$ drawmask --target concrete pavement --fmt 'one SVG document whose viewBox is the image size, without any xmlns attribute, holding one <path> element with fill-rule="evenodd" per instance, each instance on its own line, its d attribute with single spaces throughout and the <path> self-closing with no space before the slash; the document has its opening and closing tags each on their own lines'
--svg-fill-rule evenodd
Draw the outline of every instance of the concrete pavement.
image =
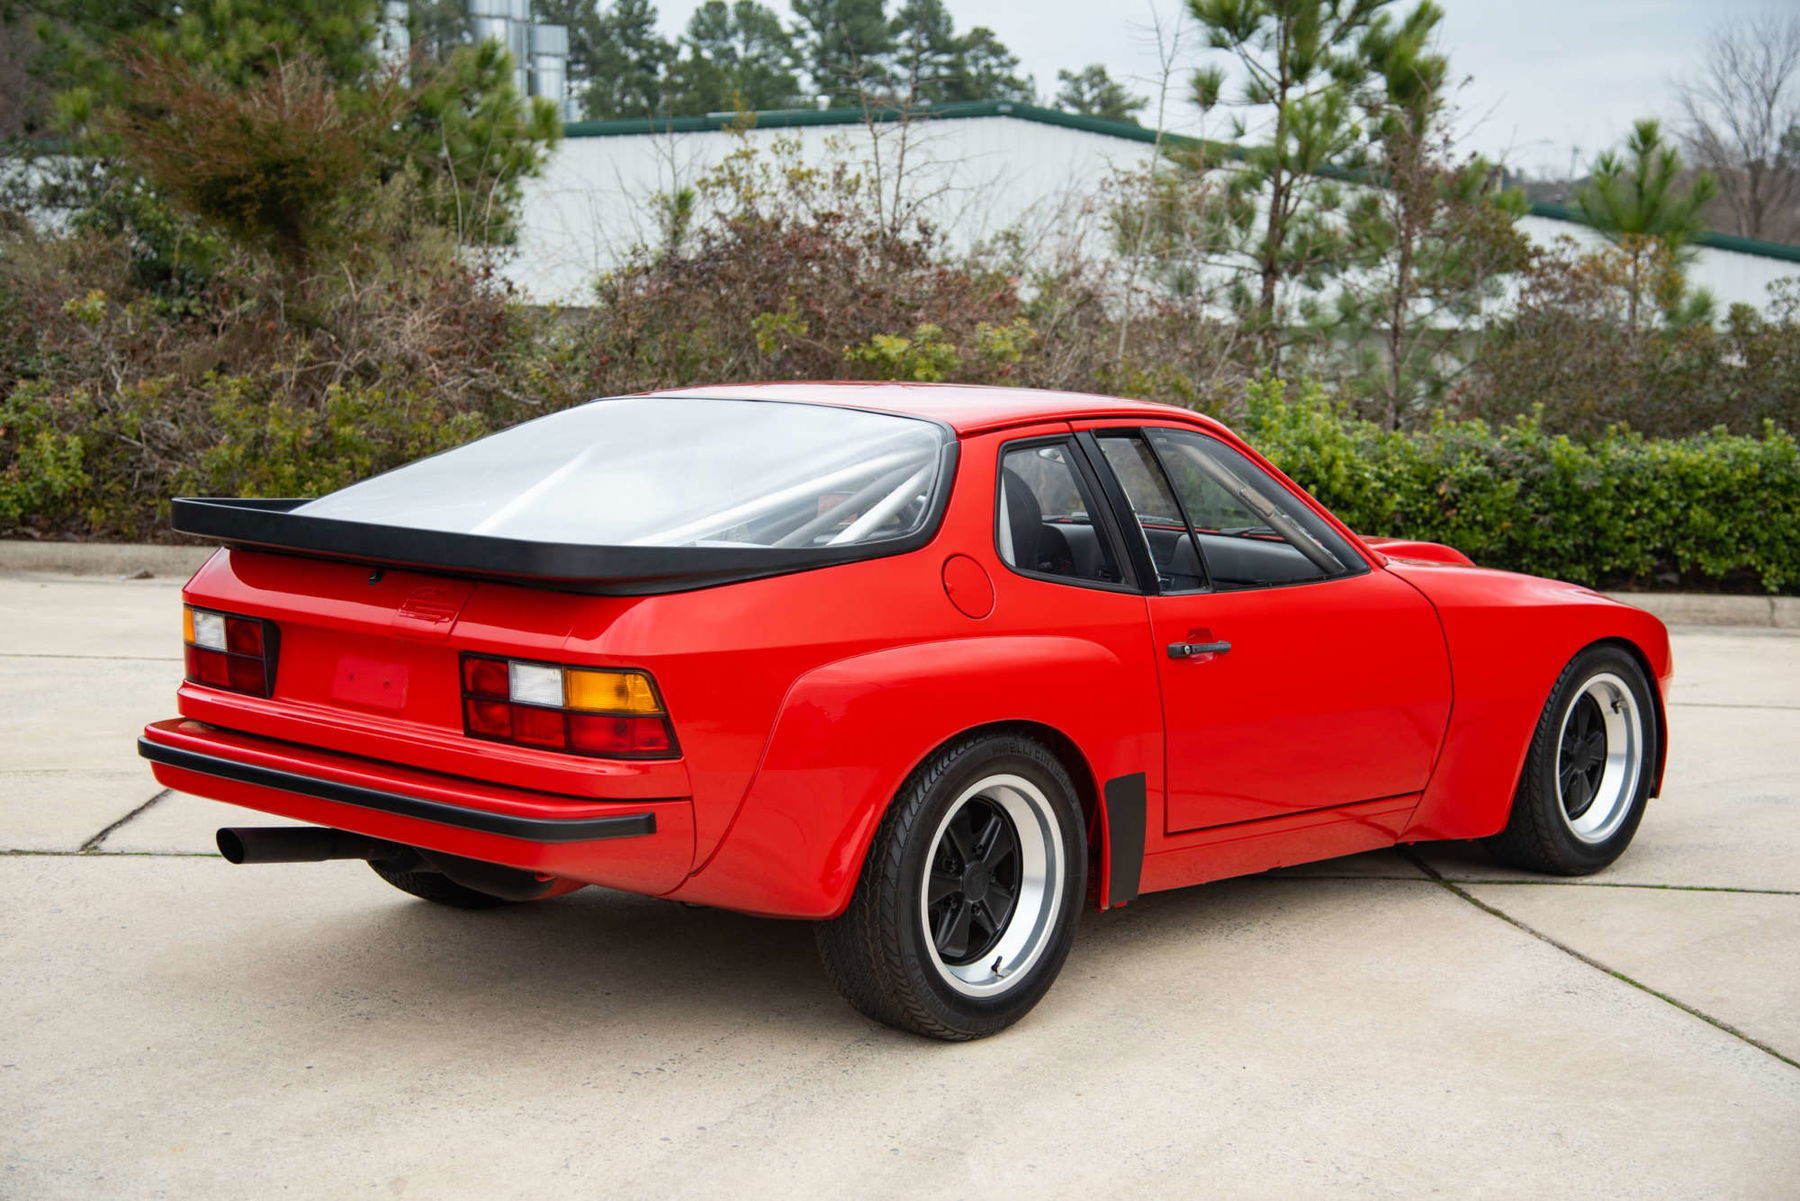
<svg viewBox="0 0 1800 1201">
<path fill-rule="evenodd" d="M 1398 1196 L 1795 1197 L 1800 1187 L 1800 635 L 1773 630 L 1679 629 L 1670 777 L 1630 853 L 1605 874 L 1572 884 L 1503 871 L 1465 845 L 1368 855 L 1146 898 L 1119 912 L 1088 916 L 1066 970 L 1044 1004 L 1015 1030 L 972 1046 L 941 1046 L 873 1026 L 842 1004 L 816 964 L 807 928 L 590 889 L 553 902 L 465 914 L 411 900 L 354 863 L 231 868 L 211 854 L 211 831 L 238 810 L 160 791 L 132 747 L 138 726 L 170 713 L 178 666 L 178 583 L 0 574 L 0 848 L 0 1189 L 4 1198 L 699 1196 Z"/>
</svg>

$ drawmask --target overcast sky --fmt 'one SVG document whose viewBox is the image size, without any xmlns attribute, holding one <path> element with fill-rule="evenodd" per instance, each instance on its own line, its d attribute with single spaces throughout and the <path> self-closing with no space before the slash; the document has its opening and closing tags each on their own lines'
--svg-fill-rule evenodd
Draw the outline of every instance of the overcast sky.
<svg viewBox="0 0 1800 1201">
<path fill-rule="evenodd" d="M 1470 80 L 1458 95 L 1463 145 L 1538 175 L 1560 174 L 1622 140 L 1634 119 L 1673 114 L 1672 81 L 1690 70 L 1716 23 L 1745 15 L 1800 11 L 1800 0 L 1438 0 L 1446 12 L 1441 36 L 1455 75 Z M 1019 56 L 1046 99 L 1056 90 L 1056 71 L 1099 61 L 1142 94 L 1153 94 L 1160 72 L 1155 25 L 1183 34 L 1167 125 L 1192 131 L 1199 115 L 1185 100 L 1185 77 L 1202 56 L 1181 0 L 945 0 L 960 28 L 987 24 Z M 664 31 L 678 34 L 700 0 L 660 0 Z M 1206 132 L 1227 137 L 1228 129 L 1219 124 Z M 1409 10 L 1412 0 L 1399 0 L 1396 12 Z M 773 8 L 786 12 L 785 0 L 773 0 Z"/>
</svg>

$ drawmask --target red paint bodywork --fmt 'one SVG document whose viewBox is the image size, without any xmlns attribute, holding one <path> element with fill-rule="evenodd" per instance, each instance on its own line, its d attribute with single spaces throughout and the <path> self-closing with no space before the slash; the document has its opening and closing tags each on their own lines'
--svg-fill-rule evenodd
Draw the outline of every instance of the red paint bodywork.
<svg viewBox="0 0 1800 1201">
<path fill-rule="evenodd" d="M 1216 421 L 1164 406 L 1080 395 L 948 386 L 814 384 L 704 389 L 707 394 L 846 405 L 933 417 L 954 428 L 961 448 L 948 506 L 931 543 L 911 553 L 680 593 L 611 598 L 388 569 L 268 552 L 221 549 L 187 584 L 188 603 L 277 622 L 282 638 L 275 694 L 266 700 L 184 683 L 177 718 L 149 726 L 146 740 L 219 758 L 502 814 L 567 818 L 654 812 L 655 834 L 584 842 L 543 842 L 476 831 L 156 763 L 156 777 L 171 788 L 340 829 L 601 885 L 769 915 L 825 919 L 844 909 L 883 810 L 910 772 L 946 742 L 979 726 L 1031 726 L 1066 760 L 1089 811 L 1097 902 L 1117 899 L 1105 782 L 1142 773 L 1146 806 L 1139 890 L 1146 892 L 1405 842 L 1487 835 L 1504 825 L 1532 730 L 1557 673 L 1585 645 L 1616 641 L 1640 658 L 1662 701 L 1671 668 L 1666 630 L 1649 614 L 1572 585 L 1473 567 L 1448 547 L 1351 538 L 1371 570 L 1342 580 L 1232 593 L 1150 596 L 1024 576 L 1006 567 L 995 550 L 994 484 L 1003 443 L 1075 430 L 1160 425 L 1203 430 L 1285 479 Z M 680 742 L 680 759 L 596 760 L 471 739 L 462 732 L 456 663 L 464 651 L 591 667 L 635 667 L 653 674 Z M 1231 654 L 1168 659 L 1169 641 L 1231 640 Z"/>
</svg>

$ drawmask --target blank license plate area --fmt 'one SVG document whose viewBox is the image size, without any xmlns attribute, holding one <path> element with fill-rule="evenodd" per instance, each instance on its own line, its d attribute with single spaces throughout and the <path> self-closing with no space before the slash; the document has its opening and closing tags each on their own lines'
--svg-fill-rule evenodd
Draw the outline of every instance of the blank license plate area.
<svg viewBox="0 0 1800 1201">
<path fill-rule="evenodd" d="M 404 664 L 356 656 L 345 655 L 339 658 L 335 671 L 331 693 L 333 701 L 352 706 L 390 711 L 400 711 L 406 705 L 408 685 L 408 667 Z"/>
</svg>

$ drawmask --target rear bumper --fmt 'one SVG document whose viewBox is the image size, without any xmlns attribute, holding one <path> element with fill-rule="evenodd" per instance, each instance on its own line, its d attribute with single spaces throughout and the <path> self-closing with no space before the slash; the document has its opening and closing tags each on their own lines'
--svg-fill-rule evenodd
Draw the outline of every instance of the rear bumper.
<svg viewBox="0 0 1800 1201">
<path fill-rule="evenodd" d="M 692 865 L 694 846 L 691 802 L 687 798 L 611 801 L 518 789 L 355 757 L 222 729 L 187 719 L 170 719 L 146 726 L 138 745 L 160 783 L 171 789 L 321 825 L 470 858 L 641 893 L 659 894 L 678 885 Z"/>
</svg>

